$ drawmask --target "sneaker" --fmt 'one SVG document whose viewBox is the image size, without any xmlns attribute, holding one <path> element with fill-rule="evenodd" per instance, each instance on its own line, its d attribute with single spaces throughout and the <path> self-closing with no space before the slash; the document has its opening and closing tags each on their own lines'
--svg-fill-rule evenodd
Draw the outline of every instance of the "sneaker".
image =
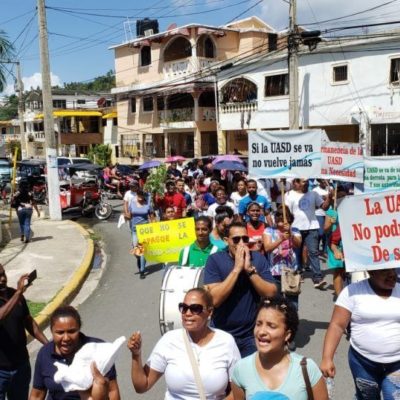
<svg viewBox="0 0 400 400">
<path fill-rule="evenodd" d="M 140 272 L 140 279 L 145 279 L 145 275 L 144 272 Z"/>
<path fill-rule="evenodd" d="M 21 235 L 20 240 L 23 242 L 25 240 L 25 236 L 23 235 Z"/>
<path fill-rule="evenodd" d="M 319 289 L 323 289 L 327 284 L 327 282 L 325 280 L 321 279 L 322 280 L 314 281 L 314 288 Z"/>
</svg>

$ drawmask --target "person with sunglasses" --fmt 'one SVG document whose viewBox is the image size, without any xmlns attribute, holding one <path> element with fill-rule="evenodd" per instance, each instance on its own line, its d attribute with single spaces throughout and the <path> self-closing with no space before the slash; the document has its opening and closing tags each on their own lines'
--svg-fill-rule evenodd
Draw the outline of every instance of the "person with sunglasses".
<svg viewBox="0 0 400 400">
<path fill-rule="evenodd" d="M 145 393 L 165 374 L 167 389 L 165 399 L 170 400 L 178 399 L 199 400 L 199 389 L 195 379 L 193 369 L 186 348 L 184 335 L 187 335 L 199 371 L 201 384 L 207 399 L 219 400 L 226 399 L 233 399 L 232 394 L 227 395 L 230 391 L 230 380 L 233 369 L 240 357 L 239 351 L 232 336 L 224 331 L 209 327 L 209 321 L 213 311 L 212 298 L 204 288 L 193 288 L 186 293 L 183 302 L 179 304 L 179 311 L 181 312 L 183 329 L 177 329 L 169 331 L 159 340 L 144 366 L 141 358 L 142 338 L 140 332 L 134 332 L 128 341 L 128 347 L 132 355 L 131 377 L 134 388 L 137 393 Z"/>
<path fill-rule="evenodd" d="M 234 222 L 226 229 L 225 240 L 228 246 L 226 250 L 210 255 L 205 266 L 204 283 L 208 288 L 212 296 L 215 309 L 212 320 L 214 326 L 232 334 L 243 357 L 256 351 L 254 337 L 252 332 L 256 315 L 257 305 L 262 297 L 273 297 L 278 291 L 271 273 L 269 261 L 259 252 L 250 252 L 248 245 L 250 240 L 247 232 L 246 225 L 242 222 Z"/>
</svg>

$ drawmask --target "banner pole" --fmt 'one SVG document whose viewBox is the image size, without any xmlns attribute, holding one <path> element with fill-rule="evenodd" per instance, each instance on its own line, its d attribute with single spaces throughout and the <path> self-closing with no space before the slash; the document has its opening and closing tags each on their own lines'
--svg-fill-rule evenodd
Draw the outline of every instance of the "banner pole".
<svg viewBox="0 0 400 400">
<path fill-rule="evenodd" d="M 283 216 L 284 224 L 288 223 L 287 222 L 286 210 L 285 199 L 285 195 L 284 184 L 281 179 L 280 186 L 281 184 L 281 192 L 282 206 Z"/>
<path fill-rule="evenodd" d="M 337 206 L 337 193 L 338 181 L 336 181 L 336 183 L 334 187 L 334 210 L 336 210 Z"/>
<path fill-rule="evenodd" d="M 12 183 L 11 181 L 11 200 L 15 192 L 16 176 L 16 167 L 18 152 L 18 147 L 15 147 L 14 155 L 13 160 Z M 10 204 L 9 219 L 9 224 L 11 224 L 12 216 L 12 208 Z"/>
</svg>

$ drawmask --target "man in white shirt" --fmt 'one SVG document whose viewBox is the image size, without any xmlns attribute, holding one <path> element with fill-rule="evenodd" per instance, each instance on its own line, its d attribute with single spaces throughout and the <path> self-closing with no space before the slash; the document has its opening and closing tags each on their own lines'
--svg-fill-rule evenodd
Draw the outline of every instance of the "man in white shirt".
<svg viewBox="0 0 400 400">
<path fill-rule="evenodd" d="M 308 191 L 308 180 L 295 178 L 293 181 L 293 188 L 285 197 L 285 203 L 291 212 L 294 218 L 292 227 L 298 229 L 302 236 L 302 245 L 299 251 L 298 262 L 300 271 L 302 267 L 301 255 L 303 246 L 307 247 L 311 267 L 313 274 L 313 278 L 314 288 L 321 289 L 327 284 L 323 278 L 320 267 L 318 244 L 319 244 L 319 226 L 318 221 L 315 215 L 315 211 L 318 207 L 326 211 L 329 207 L 332 196 L 330 192 L 324 201 L 315 191 Z"/>
</svg>

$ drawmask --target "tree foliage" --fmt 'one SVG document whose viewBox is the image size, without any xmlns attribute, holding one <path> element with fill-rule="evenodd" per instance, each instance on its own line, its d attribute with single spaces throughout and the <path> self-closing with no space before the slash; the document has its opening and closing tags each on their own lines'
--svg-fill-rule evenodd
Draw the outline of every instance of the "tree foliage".
<svg viewBox="0 0 400 400">
<path fill-rule="evenodd" d="M 0 106 L 0 119 L 1 121 L 5 121 L 10 120 L 17 117 L 18 115 L 18 98 L 14 93 L 13 95 L 7 96 L 5 98 L 5 104 L 2 106 Z"/>
<path fill-rule="evenodd" d="M 72 82 L 64 84 L 64 88 L 68 90 L 85 91 L 96 91 L 94 92 L 109 91 L 115 87 L 115 73 L 111 70 L 104 75 L 96 77 L 93 81 L 89 82 Z"/>
<path fill-rule="evenodd" d="M 91 161 L 104 167 L 110 162 L 111 162 L 111 157 L 112 151 L 111 147 L 107 144 L 107 145 L 103 144 L 100 144 L 93 147 L 89 150 L 88 156 Z"/>
<path fill-rule="evenodd" d="M 5 86 L 6 82 L 6 73 L 5 75 L 6 70 L 5 63 L 1 63 L 2 59 L 4 61 L 12 59 L 13 53 L 14 53 L 14 49 L 12 44 L 8 39 L 6 33 L 2 30 L 0 30 L 0 89 L 0 93 L 4 91 Z"/>
</svg>

